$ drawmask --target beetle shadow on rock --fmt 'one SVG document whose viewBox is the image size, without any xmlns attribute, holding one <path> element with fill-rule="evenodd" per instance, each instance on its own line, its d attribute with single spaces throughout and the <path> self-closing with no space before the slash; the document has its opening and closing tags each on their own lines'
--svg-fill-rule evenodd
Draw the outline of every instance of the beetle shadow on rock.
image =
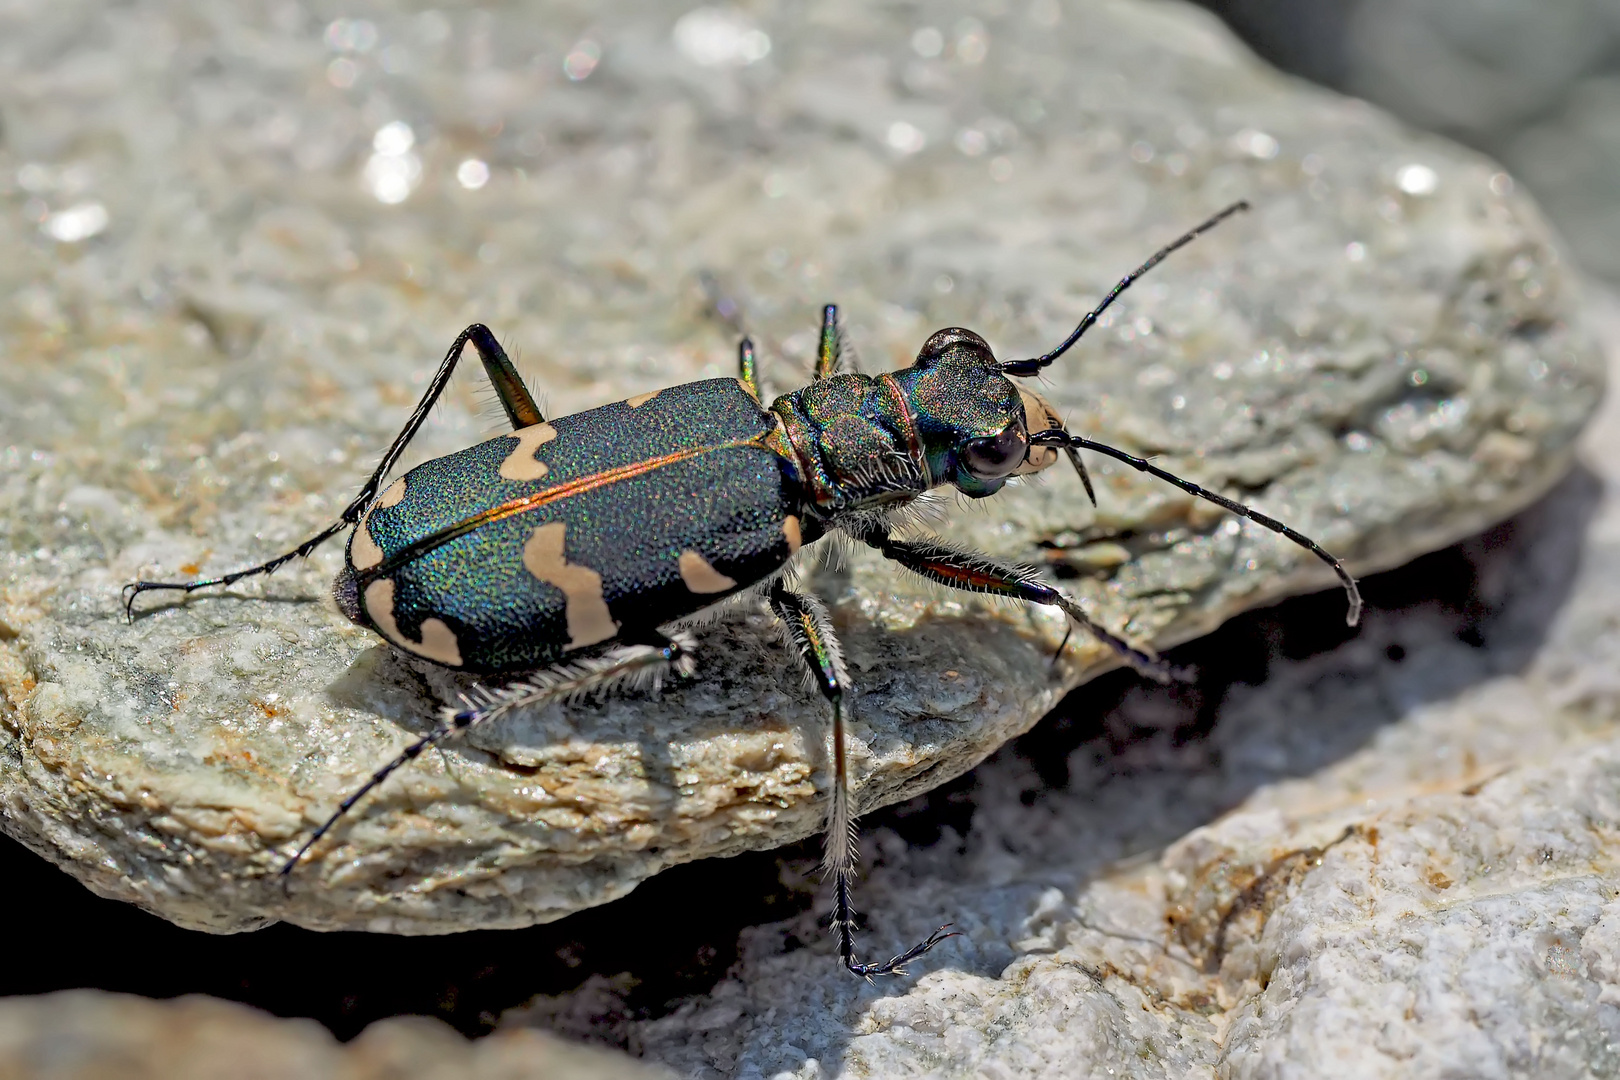
<svg viewBox="0 0 1620 1080">
<path fill-rule="evenodd" d="M 741 613 L 700 631 L 693 677 L 685 679 L 666 672 L 654 683 L 632 681 L 560 700 L 519 707 L 510 714 L 479 725 L 442 744 L 439 752 L 507 770 L 523 782 L 564 745 L 633 746 L 638 765 L 650 779 L 674 789 L 679 765 L 670 752 L 673 744 L 731 735 L 751 725 L 734 704 L 739 696 L 761 699 L 754 711 L 764 717 L 776 712 L 770 696 L 781 691 L 798 700 L 809 700 L 813 692 L 798 692 L 796 678 L 783 688 L 781 674 L 792 665 L 767 614 Z M 379 644 L 363 653 L 326 691 L 332 704 L 375 714 L 415 736 L 425 735 L 439 723 L 443 707 L 470 704 L 479 691 L 528 680 L 531 673 L 483 676 L 450 670 Z M 819 748 L 824 733 L 807 722 L 793 725 L 808 743 Z"/>
<path fill-rule="evenodd" d="M 987 763 L 1021 760 L 1040 782 L 1025 802 L 1086 788 L 1081 775 L 1139 776 L 1164 768 L 1174 772 L 1219 770 L 1226 777 L 1211 809 L 1218 815 L 1262 785 L 1314 773 L 1365 746 L 1381 730 L 1428 703 L 1443 701 L 1491 678 L 1523 671 L 1541 649 L 1577 578 L 1587 523 L 1596 511 L 1603 484 L 1579 467 L 1534 505 L 1483 533 L 1361 582 L 1368 609 L 1359 628 L 1347 628 L 1342 621 L 1342 596 L 1332 591 L 1301 597 L 1236 617 L 1211 635 L 1172 651 L 1172 659 L 1197 671 L 1195 683 L 1165 687 L 1120 671 L 1075 690 L 1042 722 Z"/>
</svg>

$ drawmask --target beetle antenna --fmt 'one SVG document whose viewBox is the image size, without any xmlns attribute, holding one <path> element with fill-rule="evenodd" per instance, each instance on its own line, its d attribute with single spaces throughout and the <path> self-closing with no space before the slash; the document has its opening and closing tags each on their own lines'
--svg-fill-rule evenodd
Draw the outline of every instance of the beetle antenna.
<svg viewBox="0 0 1620 1080">
<path fill-rule="evenodd" d="M 1118 297 L 1139 278 L 1167 257 L 1235 213 L 1250 210 L 1250 204 L 1244 199 L 1230 205 L 1161 249 L 1115 285 L 1098 306 L 1086 315 L 1070 335 L 1056 348 L 1040 357 L 1000 364 L 1002 374 L 1021 377 L 1035 375 L 1050 365 L 1076 343 Z"/>
<path fill-rule="evenodd" d="M 1030 435 L 1030 444 L 1058 446 L 1075 450 L 1088 449 L 1108 456 L 1165 481 L 1192 495 L 1209 501 L 1281 535 L 1309 551 L 1331 567 L 1345 589 L 1349 602 L 1346 624 L 1353 627 L 1358 624 L 1363 604 L 1356 581 L 1339 559 L 1308 537 L 1277 520 L 1236 501 L 1170 473 L 1146 460 L 1104 444 L 1056 428 Z"/>
</svg>

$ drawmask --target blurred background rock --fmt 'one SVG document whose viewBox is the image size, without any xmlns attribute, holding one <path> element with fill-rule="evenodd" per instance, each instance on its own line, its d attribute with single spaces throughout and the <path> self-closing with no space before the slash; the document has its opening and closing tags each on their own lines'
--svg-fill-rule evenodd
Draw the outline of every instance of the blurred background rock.
<svg viewBox="0 0 1620 1080">
<path fill-rule="evenodd" d="M 1444 134 L 1500 160 L 1537 198 L 1586 270 L 1613 283 L 1620 283 L 1620 3 L 1615 0 L 1228 0 L 1201 0 L 1264 58 L 1284 70 L 1373 102 L 1416 126 Z"/>
</svg>

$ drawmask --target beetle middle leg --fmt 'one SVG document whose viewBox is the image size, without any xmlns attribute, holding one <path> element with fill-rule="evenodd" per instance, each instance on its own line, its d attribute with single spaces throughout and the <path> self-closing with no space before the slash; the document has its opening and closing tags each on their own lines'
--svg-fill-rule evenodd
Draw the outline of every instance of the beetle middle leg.
<svg viewBox="0 0 1620 1080">
<path fill-rule="evenodd" d="M 835 374 L 839 367 L 842 350 L 842 340 L 837 321 L 837 305 L 828 304 L 823 307 L 822 327 L 819 334 L 814 374 L 814 378 L 818 381 Z M 739 345 L 739 378 L 755 397 L 763 399 L 758 379 L 757 362 L 752 338 L 744 336 Z"/>
<path fill-rule="evenodd" d="M 296 547 L 261 564 L 214 578 L 182 582 L 137 581 L 124 587 L 123 596 L 127 619 L 133 619 L 134 600 L 144 591 L 175 590 L 189 593 L 206 587 L 231 585 L 250 576 L 272 574 L 291 559 L 305 557 L 344 529 L 354 525 L 376 497 L 384 479 L 422 427 L 435 404 L 452 377 L 467 345 L 471 343 L 483 362 L 484 368 L 511 423 L 516 430 L 543 422 L 543 417 L 515 368 L 490 330 L 482 324 L 472 324 L 462 331 L 449 350 L 417 406 L 369 479 L 336 521 Z"/>
<path fill-rule="evenodd" d="M 766 596 L 771 609 L 784 626 L 801 666 L 830 704 L 833 718 L 832 789 L 823 866 L 834 878 L 835 902 L 833 921 L 841 960 L 848 971 L 866 978 L 880 975 L 905 974 L 904 965 L 951 936 L 958 936 L 943 925 L 924 941 L 880 964 L 865 964 L 854 957 L 855 914 L 851 901 L 853 872 L 858 856 L 856 819 L 850 804 L 847 768 L 844 693 L 848 679 L 842 653 L 824 605 L 815 597 L 794 592 L 778 581 Z"/>
<path fill-rule="evenodd" d="M 667 674 L 690 675 L 692 667 L 693 640 L 686 634 L 665 635 L 649 633 L 647 643 L 618 645 L 597 656 L 561 663 L 494 688 L 476 688 L 462 697 L 461 707 L 444 707 L 437 726 L 411 743 L 352 792 L 281 867 L 279 874 L 285 879 L 305 856 L 363 797 L 384 782 L 391 774 L 434 747 L 517 710 L 559 701 L 571 702 L 626 686 L 646 686 L 659 683 Z"/>
<path fill-rule="evenodd" d="M 758 379 L 757 363 L 754 345 L 750 337 L 744 337 L 739 344 L 739 379 L 756 399 L 763 401 L 763 395 Z"/>
<path fill-rule="evenodd" d="M 822 324 L 819 336 L 814 378 L 818 381 L 829 377 L 837 372 L 841 354 L 841 338 L 837 321 L 837 305 L 827 303 L 823 308 Z"/>
</svg>

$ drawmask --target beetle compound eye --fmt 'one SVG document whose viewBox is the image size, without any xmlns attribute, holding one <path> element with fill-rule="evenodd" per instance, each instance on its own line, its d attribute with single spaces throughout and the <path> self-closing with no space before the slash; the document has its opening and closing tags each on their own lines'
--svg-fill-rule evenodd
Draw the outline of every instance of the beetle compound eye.
<svg viewBox="0 0 1620 1080">
<path fill-rule="evenodd" d="M 1028 448 L 1027 439 L 1021 426 L 1015 423 L 994 436 L 974 439 L 966 443 L 959 453 L 959 459 L 964 468 L 974 477 L 981 480 L 995 480 L 1011 475 L 1024 461 Z"/>
</svg>

